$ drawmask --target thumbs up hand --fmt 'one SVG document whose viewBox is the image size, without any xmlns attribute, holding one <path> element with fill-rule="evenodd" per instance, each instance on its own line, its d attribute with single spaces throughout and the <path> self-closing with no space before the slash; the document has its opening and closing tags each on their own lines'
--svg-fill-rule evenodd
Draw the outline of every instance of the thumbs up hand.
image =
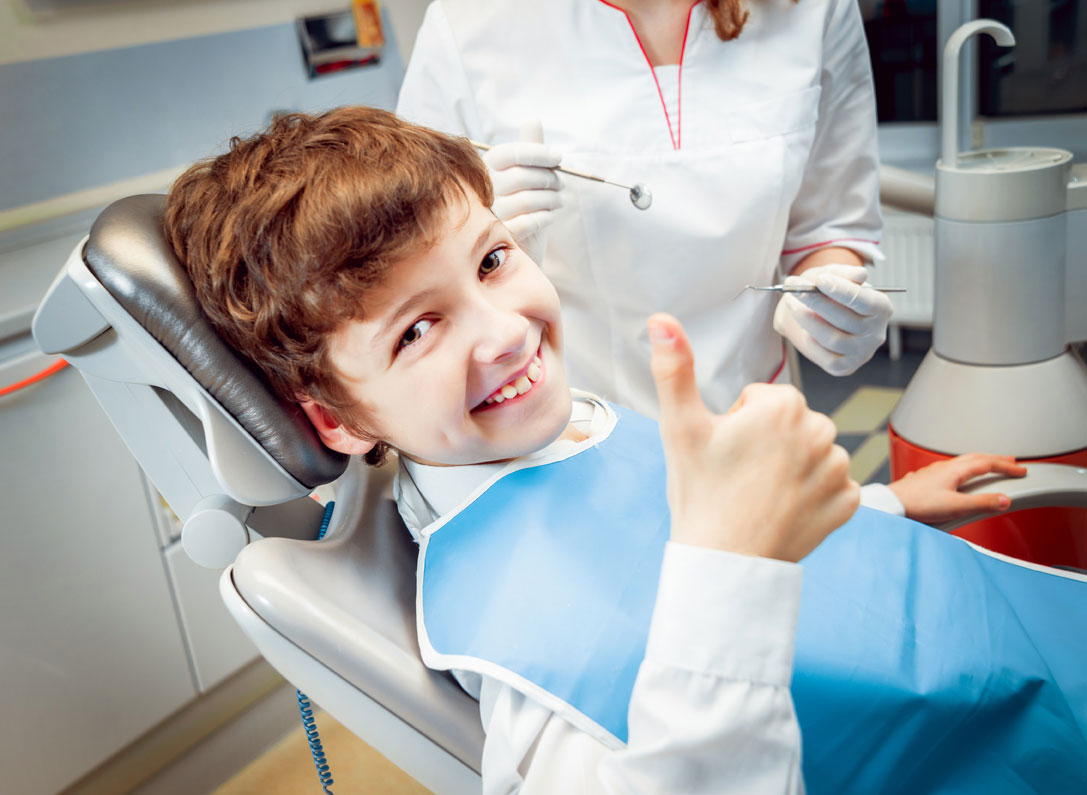
<svg viewBox="0 0 1087 795">
<path fill-rule="evenodd" d="M 695 383 L 693 352 L 680 323 L 671 316 L 656 313 L 648 320 L 652 352 L 652 369 L 660 403 L 660 427 L 668 474 L 667 494 L 672 517 L 671 538 L 676 542 L 795 562 L 804 557 L 853 514 L 859 503 L 859 486 L 848 477 L 848 454 L 835 443 L 835 426 L 826 416 L 809 410 L 801 393 L 791 386 L 749 385 L 725 415 L 715 415 L 703 404 Z"/>
</svg>

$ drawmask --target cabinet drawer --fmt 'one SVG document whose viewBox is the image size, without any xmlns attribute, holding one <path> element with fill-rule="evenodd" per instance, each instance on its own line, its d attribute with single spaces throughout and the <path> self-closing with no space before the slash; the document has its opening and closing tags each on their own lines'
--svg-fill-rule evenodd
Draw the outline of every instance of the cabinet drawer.
<svg viewBox="0 0 1087 795">
<path fill-rule="evenodd" d="M 199 690 L 205 692 L 258 656 L 258 651 L 243 633 L 221 600 L 217 584 L 222 570 L 204 568 L 191 562 L 178 540 L 163 552 L 175 592 L 183 630 L 190 651 Z"/>
<path fill-rule="evenodd" d="M 9 715 L 21 717 L 0 723 L 0 770 L 4 771 L 3 791 L 34 795 L 60 791 L 196 695 L 153 523 L 147 486 L 138 467 L 76 371 L 69 368 L 48 379 L 0 399 L 0 638 L 0 679 L 6 683 L 5 705 Z M 32 354 L 0 360 L 0 384 L 9 384 L 48 366 L 54 358 Z"/>
</svg>

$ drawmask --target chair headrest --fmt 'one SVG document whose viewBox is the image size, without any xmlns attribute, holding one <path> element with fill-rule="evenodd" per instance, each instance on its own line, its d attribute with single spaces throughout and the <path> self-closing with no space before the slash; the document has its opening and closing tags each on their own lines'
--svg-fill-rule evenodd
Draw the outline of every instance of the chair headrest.
<svg viewBox="0 0 1087 795">
<path fill-rule="evenodd" d="M 326 448 L 297 404 L 279 399 L 258 367 L 225 343 L 212 328 L 197 303 L 193 285 L 162 234 L 165 195 L 136 195 L 114 202 L 101 213 L 93 225 L 83 256 L 88 268 L 118 302 L 139 322 L 290 475 L 309 488 L 333 481 L 347 468 L 349 457 Z"/>
</svg>

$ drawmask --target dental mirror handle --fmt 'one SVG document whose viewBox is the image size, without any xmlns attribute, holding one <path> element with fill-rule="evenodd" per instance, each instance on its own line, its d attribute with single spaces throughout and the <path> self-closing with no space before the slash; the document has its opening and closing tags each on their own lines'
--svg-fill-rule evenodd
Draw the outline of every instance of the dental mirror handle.
<svg viewBox="0 0 1087 795">
<path fill-rule="evenodd" d="M 650 195 L 647 187 L 640 183 L 632 187 L 594 175 L 557 165 L 553 170 L 561 172 L 576 177 L 592 181 L 609 184 L 628 190 L 634 205 L 640 209 L 645 209 L 649 206 L 644 200 L 637 197 L 646 197 Z M 485 151 L 491 150 L 491 146 L 485 143 L 469 139 L 469 143 L 476 148 Z"/>
<path fill-rule="evenodd" d="M 795 285 L 779 284 L 766 286 L 746 285 L 744 289 L 749 290 L 785 293 L 806 293 L 819 292 L 819 288 L 812 284 L 799 284 Z M 907 292 L 907 288 L 903 287 L 887 287 L 871 285 L 865 283 L 861 285 L 862 287 L 884 293 L 900 293 Z"/>
</svg>

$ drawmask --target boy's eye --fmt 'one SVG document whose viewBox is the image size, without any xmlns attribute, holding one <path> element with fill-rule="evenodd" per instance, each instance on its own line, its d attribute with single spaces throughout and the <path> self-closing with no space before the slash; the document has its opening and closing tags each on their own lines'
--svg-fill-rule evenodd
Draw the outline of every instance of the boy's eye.
<svg viewBox="0 0 1087 795">
<path fill-rule="evenodd" d="M 480 275 L 488 275 L 498 269 L 506 260 L 509 254 L 508 249 L 501 247 L 488 253 L 484 258 L 480 266 L 479 271 Z"/>
<path fill-rule="evenodd" d="M 434 325 L 432 320 L 423 319 L 416 322 L 409 328 L 404 333 L 398 342 L 397 349 L 398 351 L 419 341 L 429 330 Z"/>
</svg>

